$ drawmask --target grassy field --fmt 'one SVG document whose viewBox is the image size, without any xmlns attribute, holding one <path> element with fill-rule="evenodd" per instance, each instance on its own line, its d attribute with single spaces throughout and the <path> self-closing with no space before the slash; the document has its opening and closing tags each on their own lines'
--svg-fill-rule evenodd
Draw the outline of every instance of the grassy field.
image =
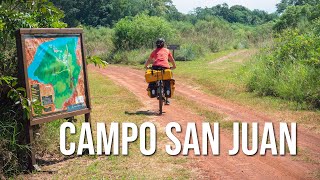
<svg viewBox="0 0 320 180">
<path fill-rule="evenodd" d="M 248 104 L 256 103 L 261 105 L 265 104 L 266 105 L 271 108 L 281 109 L 282 107 L 289 108 L 291 104 L 286 101 L 277 100 L 277 98 L 268 98 L 256 97 L 251 93 L 246 93 L 246 89 L 243 82 L 242 73 L 243 63 L 249 59 L 252 54 L 252 50 L 245 50 L 240 53 L 234 51 L 225 51 L 217 53 L 210 54 L 203 58 L 195 61 L 181 61 L 177 62 L 177 68 L 174 72 L 175 78 L 186 80 L 195 86 L 201 86 L 201 90 L 205 91 L 207 93 L 220 96 L 229 99 L 242 102 Z M 270 103 L 273 105 L 270 107 Z"/>
<path fill-rule="evenodd" d="M 177 61 L 177 69 L 173 72 L 178 83 L 183 81 L 194 86 L 208 94 L 219 96 L 239 104 L 251 107 L 267 114 L 279 116 L 282 119 L 286 121 L 296 121 L 302 124 L 320 134 L 320 112 L 318 111 L 297 110 L 297 103 L 278 98 L 265 96 L 259 96 L 255 93 L 247 92 L 245 84 L 245 74 L 244 72 L 245 64 L 254 54 L 258 50 L 251 49 L 246 50 L 236 50 L 224 51 L 217 53 L 209 54 L 205 57 L 194 61 Z"/>
<path fill-rule="evenodd" d="M 89 176 L 93 179 L 101 179 L 105 178 L 112 179 L 149 179 L 153 178 L 160 179 L 174 177 L 177 179 L 184 179 L 191 178 L 197 174 L 188 169 L 190 162 L 184 157 L 172 157 L 166 154 L 164 150 L 159 147 L 154 155 L 149 157 L 141 155 L 139 148 L 139 140 L 129 146 L 129 156 L 89 156 L 75 157 L 60 163 L 43 167 L 44 170 L 59 170 L 48 177 L 55 179 L 62 179 L 66 178 L 73 179 L 82 179 Z M 149 117 L 142 115 L 128 115 L 124 111 L 135 111 L 143 106 L 134 95 L 127 90 L 115 84 L 104 76 L 94 72 L 90 72 L 89 76 L 93 108 L 92 117 L 93 128 L 95 129 L 96 122 L 104 122 L 108 126 L 112 122 L 132 122 L 138 125 L 148 120 Z M 59 154 L 58 144 L 59 142 L 59 127 L 62 121 L 57 121 L 44 125 L 41 129 L 37 144 L 38 152 L 46 154 Z M 163 144 L 168 141 L 164 133 L 158 128 L 157 138 L 158 144 Z M 73 141 L 77 142 L 79 134 L 68 137 L 68 142 Z M 32 177 L 39 177 L 47 178 L 47 174 L 35 173 Z M 83 119 L 78 116 L 77 127 L 79 127 Z"/>
</svg>

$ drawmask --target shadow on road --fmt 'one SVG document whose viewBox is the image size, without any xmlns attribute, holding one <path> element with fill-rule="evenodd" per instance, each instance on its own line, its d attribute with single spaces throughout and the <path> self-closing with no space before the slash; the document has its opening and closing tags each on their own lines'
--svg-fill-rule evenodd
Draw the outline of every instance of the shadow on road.
<svg viewBox="0 0 320 180">
<path fill-rule="evenodd" d="M 125 114 L 130 115 L 140 115 L 155 116 L 159 116 L 159 113 L 157 112 L 146 110 L 148 111 L 139 111 L 133 112 L 125 111 Z"/>
<path fill-rule="evenodd" d="M 35 170 L 38 172 L 44 173 L 53 174 L 58 172 L 58 170 L 44 170 L 40 167 L 45 166 L 56 164 L 69 160 L 73 159 L 77 157 L 76 155 L 72 155 L 74 156 L 58 157 L 54 157 L 50 158 L 46 157 L 36 157 L 36 160 L 37 164 L 35 166 Z M 90 154 L 88 153 L 84 152 L 87 154 Z"/>
</svg>

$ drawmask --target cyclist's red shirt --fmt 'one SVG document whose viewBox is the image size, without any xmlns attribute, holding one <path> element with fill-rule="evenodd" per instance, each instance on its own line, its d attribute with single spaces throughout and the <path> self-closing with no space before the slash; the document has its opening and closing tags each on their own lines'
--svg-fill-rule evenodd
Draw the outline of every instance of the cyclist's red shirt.
<svg viewBox="0 0 320 180">
<path fill-rule="evenodd" d="M 158 66 L 166 68 L 170 68 L 169 61 L 171 61 L 172 57 L 172 55 L 169 49 L 165 48 L 158 48 L 156 49 L 151 53 L 150 58 L 154 59 L 153 67 L 154 66 Z M 168 58 L 171 57 L 171 59 Z"/>
</svg>

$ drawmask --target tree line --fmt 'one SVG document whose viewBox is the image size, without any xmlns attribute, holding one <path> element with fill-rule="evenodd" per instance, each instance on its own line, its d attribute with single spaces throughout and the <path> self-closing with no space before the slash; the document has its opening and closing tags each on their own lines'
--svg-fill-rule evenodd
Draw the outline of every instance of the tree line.
<svg viewBox="0 0 320 180">
<path fill-rule="evenodd" d="M 65 18 L 63 19 L 71 28 L 81 24 L 89 26 L 112 26 L 121 19 L 128 16 L 135 16 L 142 13 L 151 16 L 158 16 L 166 18 L 167 20 L 184 21 L 189 21 L 194 23 L 198 20 L 204 20 L 214 16 L 219 17 L 231 23 L 240 23 L 250 25 L 257 25 L 265 23 L 277 18 L 277 14 L 275 13 L 270 14 L 261 10 L 250 10 L 244 6 L 238 5 L 232 6 L 230 7 L 226 4 L 219 5 L 208 8 L 201 8 L 199 7 L 187 14 L 180 13 L 173 4 L 171 0 L 51 0 L 56 6 L 65 12 Z"/>
</svg>

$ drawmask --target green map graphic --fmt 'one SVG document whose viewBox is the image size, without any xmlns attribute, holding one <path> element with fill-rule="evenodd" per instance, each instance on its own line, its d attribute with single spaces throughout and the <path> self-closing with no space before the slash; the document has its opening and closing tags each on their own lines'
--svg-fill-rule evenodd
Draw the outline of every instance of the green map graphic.
<svg viewBox="0 0 320 180">
<path fill-rule="evenodd" d="M 30 79 L 36 80 L 44 84 L 52 84 L 54 91 L 54 104 L 57 109 L 61 109 L 66 101 L 71 98 L 73 93 L 77 86 L 81 68 L 77 63 L 76 50 L 78 42 L 78 37 L 60 37 L 47 42 L 41 44 L 37 49 L 34 59 L 28 68 L 28 74 Z"/>
</svg>

